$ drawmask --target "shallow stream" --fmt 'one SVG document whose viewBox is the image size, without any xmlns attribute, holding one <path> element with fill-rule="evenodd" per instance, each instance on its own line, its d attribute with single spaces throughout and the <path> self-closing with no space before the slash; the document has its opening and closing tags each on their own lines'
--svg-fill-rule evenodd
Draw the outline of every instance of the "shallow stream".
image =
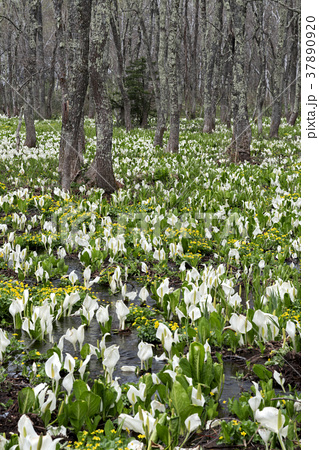
<svg viewBox="0 0 319 450">
<path fill-rule="evenodd" d="M 119 324 L 117 316 L 115 312 L 115 301 L 121 298 L 121 294 L 114 295 L 110 295 L 109 289 L 103 286 L 97 284 L 92 287 L 92 292 L 99 300 L 101 304 L 110 304 L 109 313 L 112 317 L 112 332 L 110 336 L 106 337 L 106 344 L 119 346 L 120 359 L 115 368 L 113 374 L 113 378 L 118 377 L 119 384 L 128 383 L 134 383 L 138 382 L 138 375 L 134 372 L 125 372 L 121 370 L 121 366 L 133 366 L 140 367 L 140 361 L 137 356 L 137 352 L 139 340 L 136 329 L 132 328 L 131 333 L 123 334 L 117 332 Z M 249 381 L 236 379 L 236 373 L 244 371 L 242 361 L 224 360 L 224 366 L 225 382 L 223 392 L 221 398 L 221 403 L 231 397 L 239 397 L 242 391 L 250 390 L 251 384 Z M 58 343 L 60 338 L 64 335 L 69 328 L 78 328 L 81 324 L 81 320 L 80 316 L 66 317 L 55 323 L 54 327 L 53 336 L 54 342 Z M 98 341 L 102 336 L 99 324 L 94 316 L 88 329 L 85 334 L 85 342 L 96 346 Z M 21 336 L 29 350 L 35 349 L 42 353 L 44 353 L 51 348 L 51 344 L 45 341 L 41 342 L 33 342 L 26 333 L 22 331 Z M 103 372 L 103 368 L 101 362 L 94 356 L 92 356 L 87 369 L 90 373 L 89 378 L 94 379 L 99 377 Z M 78 276 L 80 281 L 83 279 L 82 275 L 83 267 L 77 260 L 69 260 L 65 262 L 69 265 L 68 273 L 74 270 Z M 79 346 L 78 345 L 76 353 L 72 344 L 64 339 L 63 354 L 69 353 L 80 358 Z M 155 373 L 159 372 L 165 364 L 165 361 L 157 361 L 153 357 L 152 370 Z M 138 293 L 141 287 L 134 283 L 127 282 L 128 292 L 134 291 Z M 156 302 L 149 296 L 146 303 L 151 307 L 156 307 Z M 140 300 L 138 296 L 131 302 L 140 306 Z M 17 371 L 17 367 L 9 367 L 12 372 Z M 57 287 L 59 282 L 53 283 Z"/>
</svg>

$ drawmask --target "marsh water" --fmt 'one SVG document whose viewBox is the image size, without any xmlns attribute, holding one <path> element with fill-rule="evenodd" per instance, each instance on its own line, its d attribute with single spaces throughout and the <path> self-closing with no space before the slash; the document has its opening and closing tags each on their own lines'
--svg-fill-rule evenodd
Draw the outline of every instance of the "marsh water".
<svg viewBox="0 0 319 450">
<path fill-rule="evenodd" d="M 102 305 L 109 304 L 109 313 L 112 317 L 112 332 L 110 336 L 107 336 L 105 342 L 107 347 L 114 344 L 119 346 L 120 359 L 115 367 L 113 374 L 113 378 L 117 377 L 120 384 L 127 383 L 138 383 L 139 376 L 133 371 L 121 371 L 122 366 L 131 366 L 140 367 L 140 361 L 137 355 L 138 344 L 140 340 L 137 335 L 136 329 L 132 328 L 130 332 L 122 334 L 118 332 L 119 323 L 115 310 L 115 301 L 121 298 L 121 294 L 111 295 L 109 289 L 104 286 L 96 284 L 92 288 L 91 292 L 97 297 Z M 242 391 L 250 390 L 251 382 L 244 380 L 238 380 L 236 376 L 237 372 L 242 372 L 243 365 L 242 361 L 230 360 L 224 360 L 224 366 L 225 382 L 221 400 L 222 401 L 232 397 L 238 397 Z M 81 320 L 80 316 L 69 316 L 57 321 L 54 326 L 53 339 L 56 344 L 69 328 L 78 328 L 81 324 Z M 85 334 L 85 341 L 83 342 L 96 346 L 102 336 L 99 324 L 94 316 Z M 51 348 L 52 344 L 46 341 L 40 342 L 36 341 L 32 341 L 26 333 L 22 332 L 21 337 L 24 341 L 26 346 L 29 350 L 35 349 L 42 353 L 44 353 Z M 87 369 L 90 373 L 89 378 L 95 379 L 104 373 L 101 361 L 94 356 L 92 356 Z M 66 262 L 69 266 L 68 273 L 74 270 L 81 281 L 83 268 L 78 261 L 71 260 Z M 76 353 L 72 344 L 64 339 L 63 354 L 69 353 L 80 358 L 80 353 L 78 343 Z M 159 372 L 165 364 L 165 361 L 157 361 L 154 356 L 151 370 L 155 373 Z M 133 291 L 138 293 L 142 286 L 140 286 L 133 282 L 127 282 L 127 292 Z M 151 307 L 156 307 L 156 302 L 149 296 L 145 303 Z M 129 302 L 139 306 L 141 301 L 138 296 Z M 10 366 L 9 370 L 17 372 L 17 367 Z M 57 287 L 58 282 L 55 283 Z"/>
</svg>

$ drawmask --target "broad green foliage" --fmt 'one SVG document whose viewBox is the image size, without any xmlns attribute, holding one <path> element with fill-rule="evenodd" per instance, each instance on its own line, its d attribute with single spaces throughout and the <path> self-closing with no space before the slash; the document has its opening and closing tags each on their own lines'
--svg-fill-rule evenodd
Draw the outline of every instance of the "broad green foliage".
<svg viewBox="0 0 319 450">
<path fill-rule="evenodd" d="M 24 414 L 38 414 L 47 426 L 52 425 L 77 434 L 77 442 L 67 444 L 69 448 L 150 448 L 153 443 L 168 448 L 190 445 L 192 433 L 210 426 L 218 426 L 220 442 L 225 445 L 245 445 L 250 438 L 257 445 L 269 434 L 269 446 L 292 448 L 299 439 L 300 395 L 276 373 L 283 392 L 277 394 L 273 385 L 272 363 L 282 365 L 287 351 L 300 351 L 301 290 L 300 285 L 301 242 L 300 237 L 301 204 L 300 199 L 300 128 L 282 124 L 279 140 L 252 139 L 252 164 L 229 164 L 227 152 L 232 132 L 219 122 L 213 135 L 202 135 L 202 120 L 181 121 L 180 152 L 171 155 L 153 147 L 154 128 L 126 133 L 121 128 L 114 128 L 113 161 L 116 179 L 125 186 L 107 198 L 100 189 L 75 184 L 67 194 L 58 185 L 58 162 L 60 121 L 36 122 L 38 148 L 30 150 L 24 147 L 16 152 L 14 133 L 18 120 L 1 117 L 0 168 L 0 360 L 5 369 L 10 361 L 19 364 L 31 384 L 20 392 L 18 399 L 23 426 L 31 427 Z M 250 346 L 263 352 L 270 341 L 281 347 L 264 366 L 256 364 L 251 369 L 260 381 L 238 399 L 228 399 L 227 406 L 234 420 L 218 420 L 225 379 L 222 350 L 237 351 L 239 347 Z M 123 366 L 119 348 L 111 339 L 120 332 L 122 339 L 130 339 L 130 331 L 139 339 L 134 366 Z M 87 168 L 95 153 L 95 121 L 85 120 L 86 148 L 84 163 Z M 136 375 L 136 383 L 123 384 L 113 375 L 116 367 Z M 55 333 L 57 325 L 66 323 L 70 316 L 79 318 L 78 326 L 68 328 L 58 340 Z M 46 342 L 49 349 L 42 354 L 26 347 L 25 340 Z M 91 327 L 97 320 L 100 333 L 94 346 L 86 341 Z M 93 380 L 90 374 L 91 361 L 100 366 L 100 376 Z M 275 416 L 282 427 L 274 430 L 269 425 Z M 111 303 L 98 296 L 101 289 L 108 292 Z M 161 369 L 152 372 L 154 360 L 161 361 Z M 19 441 L 15 435 L 7 445 L 8 449 Z M 72 353 L 65 352 L 65 342 L 71 343 Z M 266 119 L 264 127 L 266 133 L 270 123 Z"/>
</svg>

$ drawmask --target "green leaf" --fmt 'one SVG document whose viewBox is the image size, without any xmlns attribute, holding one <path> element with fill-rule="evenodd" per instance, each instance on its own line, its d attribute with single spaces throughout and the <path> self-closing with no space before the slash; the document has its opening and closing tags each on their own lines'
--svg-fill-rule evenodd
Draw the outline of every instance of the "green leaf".
<svg viewBox="0 0 319 450">
<path fill-rule="evenodd" d="M 103 393 L 106 388 L 101 380 L 95 380 L 94 384 L 93 385 L 92 392 L 93 392 L 98 395 L 102 398 L 103 398 Z"/>
<path fill-rule="evenodd" d="M 58 423 L 60 427 L 62 425 L 67 426 L 69 421 L 68 412 L 68 408 L 69 410 L 68 404 L 65 403 L 65 401 L 62 401 L 58 413 Z"/>
<path fill-rule="evenodd" d="M 179 434 L 180 422 L 180 418 L 178 417 L 173 417 L 169 420 L 168 425 L 169 423 L 169 430 L 172 436 L 174 437 L 174 436 L 178 438 Z"/>
<path fill-rule="evenodd" d="M 110 431 L 114 429 L 114 425 L 110 419 L 109 418 L 105 424 L 104 429 L 105 436 L 109 439 L 112 440 L 114 433 L 110 433 L 112 432 Z"/>
<path fill-rule="evenodd" d="M 72 425 L 75 429 L 77 433 L 81 428 L 87 417 L 88 411 L 88 407 L 85 401 L 83 400 L 77 400 L 74 402 L 70 404 L 72 405 L 69 405 L 69 416 Z"/>
<path fill-rule="evenodd" d="M 19 268 L 18 269 L 18 277 L 19 281 L 24 281 L 25 276 L 24 275 L 23 271 Z"/>
<path fill-rule="evenodd" d="M 183 252 L 186 253 L 187 253 L 188 249 L 188 239 L 186 237 L 182 237 L 181 242 L 181 244 L 183 248 Z"/>
<path fill-rule="evenodd" d="M 272 372 L 265 368 L 263 365 L 259 364 L 255 364 L 252 369 L 255 374 L 262 380 L 265 381 L 272 379 Z"/>
<path fill-rule="evenodd" d="M 98 413 L 100 411 L 101 397 L 97 395 L 90 391 L 86 391 L 81 394 L 80 400 L 84 400 L 87 404 L 88 408 L 88 417 L 90 418 L 94 415 Z"/>
<path fill-rule="evenodd" d="M 168 401 L 167 394 L 167 386 L 163 384 L 159 384 L 158 386 L 157 384 L 157 391 L 159 395 L 160 399 L 162 403 L 166 403 Z"/>
<path fill-rule="evenodd" d="M 187 416 L 185 416 L 185 412 L 187 408 L 191 406 L 191 402 L 187 393 L 182 385 L 177 381 L 175 381 L 171 392 L 171 399 L 177 415 L 181 417 L 182 422 L 184 422 Z"/>
<path fill-rule="evenodd" d="M 91 433 L 96 430 L 97 427 L 101 419 L 101 417 L 100 415 L 96 415 L 92 420 L 88 417 L 86 420 L 86 425 L 89 432 L 90 433 Z"/>
<path fill-rule="evenodd" d="M 184 375 L 190 378 L 192 377 L 192 369 L 190 364 L 186 357 L 184 357 L 180 359 L 179 364 L 180 368 L 181 368 Z"/>
<path fill-rule="evenodd" d="M 248 404 L 243 402 L 238 401 L 240 400 L 235 399 L 232 404 L 231 410 L 241 421 L 246 420 L 249 418 L 250 414 L 250 408 Z"/>
<path fill-rule="evenodd" d="M 91 259 L 87 251 L 85 251 L 81 254 L 80 259 L 80 261 L 83 262 L 86 267 L 90 265 L 91 263 Z"/>
<path fill-rule="evenodd" d="M 85 359 L 90 353 L 90 347 L 88 343 L 85 343 L 82 347 L 81 352 L 80 350 L 81 357 L 84 361 Z"/>
<path fill-rule="evenodd" d="M 122 398 L 120 398 L 116 403 L 116 409 L 117 415 L 120 415 L 122 413 L 124 406 Z"/>
<path fill-rule="evenodd" d="M 191 391 L 192 388 L 187 381 L 184 375 L 182 374 L 178 374 L 176 377 L 176 381 L 178 381 L 183 387 L 186 392 L 188 392 L 189 387 Z"/>
<path fill-rule="evenodd" d="M 107 413 L 109 409 L 114 402 L 116 398 L 117 395 L 115 391 L 109 387 L 106 387 L 103 392 L 103 398 L 102 396 L 103 404 L 103 409 L 104 413 Z"/>
<path fill-rule="evenodd" d="M 211 326 L 210 322 L 206 317 L 202 316 L 199 321 L 198 324 L 197 329 L 198 327 L 198 331 L 200 342 L 203 344 L 205 344 L 206 340 L 210 337 Z"/>
<path fill-rule="evenodd" d="M 216 403 L 212 397 L 208 402 L 206 408 L 207 415 L 207 419 L 210 420 L 218 416 L 218 408 L 219 404 L 216 400 Z"/>
<path fill-rule="evenodd" d="M 18 394 L 18 400 L 19 410 L 20 414 L 25 414 L 31 412 L 35 405 L 36 399 L 33 389 L 29 387 L 26 387 L 21 390 Z"/>
<path fill-rule="evenodd" d="M 157 433 L 160 440 L 167 446 L 169 445 L 169 431 L 168 427 L 158 423 L 156 426 Z"/>
<path fill-rule="evenodd" d="M 223 329 L 224 325 L 224 321 L 220 315 L 216 312 L 215 311 L 210 314 L 210 321 L 212 329 L 221 331 Z"/>
<path fill-rule="evenodd" d="M 45 426 L 46 426 L 46 428 L 49 423 L 51 419 L 51 413 L 49 408 L 48 407 L 44 413 L 41 417 L 43 421 Z"/>
<path fill-rule="evenodd" d="M 87 392 L 88 390 L 86 383 L 82 380 L 79 379 L 74 381 L 73 388 L 74 394 L 77 400 L 80 400 L 83 393 Z"/>
<path fill-rule="evenodd" d="M 204 365 L 205 354 L 205 350 L 203 345 L 197 342 L 192 342 L 190 346 L 189 355 L 189 360 L 191 367 L 192 373 L 192 377 L 195 383 L 200 383 Z"/>
<path fill-rule="evenodd" d="M 211 355 L 207 353 L 207 357 L 204 366 L 202 374 L 202 383 L 210 388 L 212 385 L 213 381 L 217 381 L 218 383 L 218 380 L 214 380 L 214 376 L 215 372 L 214 367 L 212 361 Z"/>
</svg>

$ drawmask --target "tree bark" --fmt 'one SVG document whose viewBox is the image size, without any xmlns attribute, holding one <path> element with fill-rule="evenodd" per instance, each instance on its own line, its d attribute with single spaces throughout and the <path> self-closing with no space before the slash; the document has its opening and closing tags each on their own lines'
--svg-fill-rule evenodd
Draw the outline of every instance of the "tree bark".
<svg viewBox="0 0 319 450">
<path fill-rule="evenodd" d="M 65 141 L 63 134 L 68 121 L 68 106 L 67 83 L 66 66 L 67 62 L 66 43 L 66 24 L 63 17 L 63 0 L 53 0 L 56 31 L 56 39 L 58 48 L 57 59 L 58 77 L 61 90 L 62 103 L 61 107 L 62 125 L 59 156 L 59 166 L 58 170 L 61 178 L 62 176 L 64 155 Z"/>
<path fill-rule="evenodd" d="M 172 0 L 170 14 L 170 20 L 168 38 L 168 57 L 167 59 L 168 75 L 170 110 L 170 133 L 166 151 L 169 152 L 177 153 L 179 148 L 179 139 L 180 117 L 178 90 L 177 60 L 177 50 L 179 7 L 179 0 Z"/>
<path fill-rule="evenodd" d="M 250 161 L 251 127 L 249 121 L 247 103 L 247 76 L 245 68 L 245 26 L 247 7 L 247 0 L 227 0 L 227 7 L 232 21 L 235 40 L 235 44 L 233 56 L 233 78 L 232 101 L 233 132 L 233 136 L 230 150 L 231 160 L 235 162 Z"/>
<path fill-rule="evenodd" d="M 260 62 L 259 69 L 260 76 L 256 96 L 256 105 L 254 117 L 257 116 L 257 124 L 258 134 L 262 136 L 263 129 L 263 125 L 262 121 L 263 117 L 263 106 L 265 101 L 266 91 L 266 46 L 264 28 L 265 30 L 264 17 L 264 9 L 265 7 L 264 0 L 260 2 L 256 2 L 253 6 L 259 31 L 258 38 L 256 37 Z"/>
<path fill-rule="evenodd" d="M 185 101 L 190 119 L 194 119 L 196 116 L 197 101 L 198 93 L 198 69 L 199 65 L 198 56 L 198 47 L 199 25 L 199 0 L 195 0 L 194 23 L 194 33 L 191 34 L 188 26 L 189 39 L 188 37 L 189 47 L 189 85 L 188 87 L 189 91 L 188 102 Z M 193 40 L 191 40 L 191 35 L 193 34 Z"/>
<path fill-rule="evenodd" d="M 126 131 L 130 131 L 132 129 L 131 110 L 131 106 L 130 101 L 127 90 L 124 83 L 125 72 L 124 61 L 121 45 L 118 20 L 119 16 L 118 11 L 118 5 L 117 0 L 108 0 L 108 6 L 110 13 L 110 23 L 113 36 L 113 40 L 115 45 L 117 57 L 118 69 L 118 73 L 117 80 L 120 91 L 122 97 L 124 109 L 124 119 Z M 114 2 L 115 11 L 113 11 L 112 4 Z"/>
<path fill-rule="evenodd" d="M 286 33 L 287 12 L 287 8 L 280 5 L 278 6 L 280 15 L 278 35 L 277 51 L 275 59 L 271 82 L 272 97 L 273 101 L 272 106 L 272 112 L 270 128 L 269 135 L 270 138 L 278 138 L 278 133 L 282 115 L 283 84 L 284 72 L 285 39 Z"/>
<path fill-rule="evenodd" d="M 61 133 L 62 150 L 61 173 L 61 182 L 62 188 L 66 191 L 70 189 L 72 178 L 77 172 L 81 163 L 81 155 L 79 152 L 79 134 L 83 113 L 83 109 L 88 83 L 89 34 L 91 14 L 91 0 L 73 0 L 68 3 L 68 55 L 69 73 L 67 87 L 67 98 L 63 102 L 62 128 Z"/>
<path fill-rule="evenodd" d="M 222 34 L 222 24 L 223 4 L 222 0 L 216 0 L 213 18 L 212 28 L 208 26 L 207 15 L 207 5 L 206 0 L 201 0 L 202 2 L 201 12 L 202 34 L 203 75 L 204 81 L 204 118 L 203 133 L 211 133 L 215 128 L 217 92 L 218 69 L 219 65 Z"/>
<path fill-rule="evenodd" d="M 163 147 L 163 142 L 164 132 L 166 131 L 167 117 L 168 104 L 167 99 L 168 88 L 167 84 L 166 69 L 167 38 L 166 31 L 166 24 L 167 4 L 166 0 L 162 0 L 160 4 L 160 9 L 156 8 L 156 12 L 158 20 L 159 32 L 159 39 L 158 62 L 158 69 L 160 92 L 160 100 L 159 107 L 157 113 L 157 122 L 154 140 L 154 146 L 158 146 Z"/>
<path fill-rule="evenodd" d="M 232 107 L 231 96 L 232 87 L 233 69 L 233 51 L 235 44 L 235 40 L 234 36 L 232 32 L 230 20 L 229 22 L 225 25 L 227 32 L 226 30 L 225 42 L 221 56 L 221 71 L 220 108 L 220 119 L 222 124 L 226 124 L 227 128 L 231 130 L 231 111 Z"/>
<path fill-rule="evenodd" d="M 4 88 L 6 96 L 6 109 L 8 117 L 12 117 L 11 116 L 13 112 L 13 92 L 12 88 L 13 84 L 13 70 L 12 49 L 11 50 L 12 42 L 12 32 L 10 29 L 7 36 L 7 67 L 8 79 L 9 89 L 6 89 L 6 85 Z"/>
<path fill-rule="evenodd" d="M 53 50 L 50 69 L 49 76 L 49 85 L 46 104 L 46 112 L 45 116 L 48 120 L 52 118 L 52 100 L 55 84 L 55 65 L 56 61 L 57 45 L 57 40 L 55 40 L 55 44 Z"/>
<path fill-rule="evenodd" d="M 113 122 L 111 105 L 109 100 L 108 71 L 109 67 L 107 49 L 109 34 L 109 12 L 104 0 L 93 0 L 92 5 L 92 18 L 90 44 L 90 77 L 96 112 L 96 127 L 97 141 L 96 156 L 93 166 L 97 186 L 104 189 L 109 195 L 117 189 L 112 164 L 112 144 Z"/>
<path fill-rule="evenodd" d="M 88 116 L 90 119 L 94 119 L 95 117 L 95 112 L 94 99 L 92 87 L 91 81 L 89 81 L 89 88 L 88 97 L 89 105 Z"/>
<path fill-rule="evenodd" d="M 46 113 L 45 83 L 45 58 L 44 53 L 43 30 L 42 11 L 42 7 L 41 0 L 37 0 L 37 9 L 36 13 L 37 23 L 37 64 L 38 70 L 37 85 L 35 91 L 38 92 L 38 99 L 37 110 L 39 115 L 41 119 L 47 118 Z"/>
<path fill-rule="evenodd" d="M 25 67 L 26 77 L 28 77 L 26 81 L 25 96 L 25 102 L 24 115 L 26 130 L 26 137 L 24 145 L 30 148 L 36 147 L 36 134 L 34 122 L 33 92 L 33 81 L 36 65 L 36 41 L 37 19 L 37 0 L 26 0 L 27 14 L 27 43 L 26 41 L 27 48 L 25 62 L 26 60 Z"/>
<path fill-rule="evenodd" d="M 294 101 L 291 113 L 289 120 L 290 125 L 294 126 L 300 111 L 301 91 L 301 46 L 300 42 L 301 30 L 301 18 L 299 15 L 297 18 L 298 23 L 296 35 L 294 37 L 297 41 L 297 57 L 295 67 L 295 92 Z"/>
</svg>

